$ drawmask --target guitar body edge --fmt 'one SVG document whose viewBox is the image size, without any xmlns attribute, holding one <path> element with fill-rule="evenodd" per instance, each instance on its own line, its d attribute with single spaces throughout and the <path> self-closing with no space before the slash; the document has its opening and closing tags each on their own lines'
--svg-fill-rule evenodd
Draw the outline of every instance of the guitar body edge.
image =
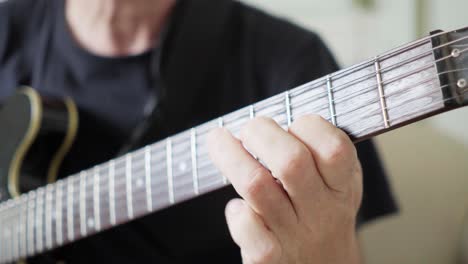
<svg viewBox="0 0 468 264">
<path fill-rule="evenodd" d="M 38 92 L 29 87 L 25 87 L 8 100 L 0 110 L 0 125 L 4 128 L 0 132 L 0 169 L 0 186 L 2 193 L 0 201 L 19 196 L 24 192 L 55 181 L 58 176 L 61 164 L 69 151 L 76 137 L 78 126 L 78 112 L 75 104 L 71 99 L 59 100 L 41 97 Z"/>
</svg>

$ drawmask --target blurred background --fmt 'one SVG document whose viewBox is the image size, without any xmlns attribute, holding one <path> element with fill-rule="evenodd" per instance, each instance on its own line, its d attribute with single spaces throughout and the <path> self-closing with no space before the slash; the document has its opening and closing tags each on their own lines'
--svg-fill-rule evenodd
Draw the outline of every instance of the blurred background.
<svg viewBox="0 0 468 264">
<path fill-rule="evenodd" d="M 360 233 L 366 263 L 468 263 L 468 258 L 462 262 L 462 254 L 468 254 L 468 245 L 463 243 L 463 236 L 468 241 L 468 222 L 466 218 L 468 214 L 468 108 L 434 117 L 380 136 L 376 139 L 390 176 L 391 183 L 401 208 L 400 214 L 368 224 Z M 352 1 L 332 0 L 323 1 L 315 0 L 242 0 L 279 16 L 285 17 L 320 34 L 335 54 L 342 67 L 349 66 L 405 43 L 428 34 L 433 29 L 449 30 L 468 26 L 468 0 L 356 0 Z"/>
</svg>

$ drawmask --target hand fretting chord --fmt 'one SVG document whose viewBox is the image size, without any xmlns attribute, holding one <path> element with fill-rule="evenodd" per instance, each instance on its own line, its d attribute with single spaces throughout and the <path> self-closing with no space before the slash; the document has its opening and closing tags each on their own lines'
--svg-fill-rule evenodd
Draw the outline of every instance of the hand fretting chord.
<svg viewBox="0 0 468 264">
<path fill-rule="evenodd" d="M 389 128 L 390 127 L 388 113 L 385 97 L 383 86 L 383 84 L 381 74 L 380 64 L 378 60 L 378 56 L 377 58 L 376 56 L 374 66 L 375 64 L 375 70 L 377 81 L 377 85 L 379 93 L 381 109 L 384 122 L 385 128 Z"/>
<path fill-rule="evenodd" d="M 174 195 L 173 178 L 173 174 L 172 155 L 172 141 L 170 137 L 166 139 L 166 165 L 168 181 L 169 200 L 172 205 L 174 202 Z"/>
<path fill-rule="evenodd" d="M 194 192 L 197 196 L 199 193 L 199 181 L 198 176 L 197 157 L 197 140 L 196 129 L 192 127 L 191 132 L 191 148 L 192 166 L 193 184 Z"/>
<path fill-rule="evenodd" d="M 129 219 L 133 219 L 133 204 L 132 183 L 132 158 L 131 153 L 127 154 L 125 158 L 126 162 L 125 168 L 126 182 L 126 192 L 127 210 L 127 214 Z"/>
<path fill-rule="evenodd" d="M 337 126 L 336 114 L 335 110 L 334 99 L 333 93 L 331 76 L 329 75 L 327 75 L 326 79 L 327 85 L 327 89 L 329 105 L 330 119 L 332 121 L 333 125 Z"/>
<path fill-rule="evenodd" d="M 94 212 L 94 216 L 95 228 L 98 232 L 101 228 L 100 209 L 100 188 L 99 190 L 100 182 L 100 178 L 99 167 L 95 166 L 93 170 L 93 183 L 94 181 L 93 188 L 93 196 Z"/>
<path fill-rule="evenodd" d="M 149 146 L 145 146 L 145 176 L 146 192 L 147 208 L 148 212 L 152 212 L 152 197 L 151 178 L 151 149 Z"/>
</svg>

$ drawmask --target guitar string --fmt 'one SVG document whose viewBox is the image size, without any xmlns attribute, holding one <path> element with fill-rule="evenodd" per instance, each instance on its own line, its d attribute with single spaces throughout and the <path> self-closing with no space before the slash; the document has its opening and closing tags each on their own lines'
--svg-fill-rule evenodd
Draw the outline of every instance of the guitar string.
<svg viewBox="0 0 468 264">
<path fill-rule="evenodd" d="M 47 235 L 43 234 L 46 232 L 43 232 L 42 240 L 43 240 L 44 242 L 47 237 Z M 96 231 L 94 230 L 93 230 L 89 228 L 88 227 L 90 235 L 92 233 Z M 414 113 L 417 113 L 421 111 L 419 111 L 414 111 Z M 124 206 L 120 207 L 123 208 L 124 208 Z M 449 99 L 446 99 L 443 101 L 447 100 Z M 52 235 L 54 234 L 52 231 Z M 19 233 L 16 234 L 20 235 Z M 55 240 L 53 239 L 52 239 L 53 241 Z M 77 227 L 76 225 L 75 228 Z M 37 236 L 36 237 L 37 239 Z M 53 243 L 54 245 L 54 242 Z"/>
<path fill-rule="evenodd" d="M 100 179 L 105 177 L 99 177 Z M 77 189 L 79 188 L 75 188 L 73 189 Z M 88 181 L 87 180 L 87 182 L 88 182 Z M 100 187 L 100 189 L 101 189 L 101 188 Z M 103 188 L 102 187 L 102 189 L 103 189 Z M 76 199 L 75 198 L 75 200 L 76 200 Z"/>
<path fill-rule="evenodd" d="M 383 68 L 379 71 L 382 73 L 386 72 L 387 68 L 392 69 L 399 65 L 404 64 L 403 65 L 414 58 L 418 58 L 422 55 L 427 54 L 427 53 L 446 46 L 456 42 L 464 39 L 468 37 L 463 37 L 458 39 L 433 48 L 429 51 L 424 52 L 414 56 L 406 60 L 395 63 L 386 68 Z M 427 40 L 434 37 L 435 36 L 429 36 L 415 42 L 418 44 L 422 45 L 430 43 L 425 41 Z M 345 69 L 345 71 L 353 70 L 353 69 L 357 67 L 350 67 L 349 69 Z M 375 77 L 375 74 L 371 74 L 366 76 L 364 77 Z M 363 69 L 372 66 L 372 64 L 368 65 L 364 65 Z M 396 50 L 393 52 L 401 53 L 401 51 L 400 50 Z M 119 161 L 117 162 L 126 162 L 123 160 Z M 395 55 L 392 55 L 388 58 L 391 58 Z M 346 83 L 341 85 L 341 86 L 345 86 Z M 354 80 L 350 82 L 354 82 L 357 80 Z M 338 87 L 334 87 L 335 90 Z M 343 76 L 344 77 L 348 75 Z"/>
<path fill-rule="evenodd" d="M 445 44 L 437 46 L 438 47 L 432 48 L 430 51 L 426 51 L 410 58 L 406 60 L 398 62 L 386 68 L 382 68 L 379 73 L 385 73 L 387 68 L 393 69 L 396 65 L 403 65 L 408 62 L 413 60 L 413 58 L 420 58 L 421 55 L 427 54 L 427 53 L 446 46 L 456 42 L 464 39 L 468 37 L 463 37 Z M 125 162 L 125 159 L 117 159 L 115 163 L 117 165 L 118 165 Z M 376 77 L 374 76 L 378 73 L 376 72 L 377 73 L 370 74 L 364 77 L 370 78 L 368 77 Z M 341 98 L 341 100 L 350 99 L 354 98 L 352 97 L 349 97 L 345 98 Z M 376 86 L 377 85 L 372 85 L 374 86 L 367 87 L 373 90 Z M 303 99 L 303 101 L 297 104 L 299 104 L 303 102 L 307 102 L 309 101 Z M 427 44 L 428 43 L 424 43 L 424 39 L 423 41 L 419 41 L 419 43 Z M 364 68 L 366 68 L 373 65 L 369 65 L 369 66 L 365 65 Z M 361 90 L 357 92 L 360 92 L 364 94 L 365 94 L 365 90 L 364 93 Z M 383 83 L 383 85 L 387 85 L 389 83 Z M 350 82 L 354 82 L 357 80 L 354 80 Z M 346 85 L 342 85 L 340 86 L 344 86 Z M 319 111 L 321 110 L 323 109 L 319 109 Z M 336 89 L 337 87 L 333 88 Z M 358 78 L 359 79 L 363 77 Z M 161 155 L 164 156 L 164 154 Z M 396 80 L 391 80 L 394 81 Z M 310 87 L 313 88 L 315 87 Z M 325 108 L 327 107 L 326 105 Z"/>
<path fill-rule="evenodd" d="M 386 95 L 387 98 L 405 93 L 411 88 L 420 87 L 419 85 L 423 84 L 432 80 L 436 80 L 438 77 L 432 77 L 421 81 L 418 83 L 409 85 L 404 88 L 400 88 L 399 91 L 391 93 Z M 335 117 L 341 117 L 349 114 L 357 110 L 361 109 L 361 105 L 353 109 L 348 110 L 344 113 L 340 114 L 336 114 Z M 185 161 L 192 158 L 188 154 L 183 158 L 177 158 L 178 155 L 174 155 L 176 158 L 173 158 L 174 163 L 178 164 L 181 163 L 176 161 L 179 160 Z M 141 170 L 135 168 L 137 165 L 143 165 L 142 159 L 138 160 L 137 158 L 137 162 L 133 163 L 135 166 L 133 172 L 137 172 L 143 170 L 143 166 L 139 166 Z M 165 155 L 159 155 L 160 159 L 152 162 L 153 164 L 162 163 L 165 161 Z M 186 142 L 179 143 L 185 147 L 182 151 L 185 150 L 189 150 L 191 146 Z M 365 106 L 372 104 L 380 102 L 380 98 L 369 102 L 365 102 Z M 163 171 L 168 168 L 158 166 L 156 167 L 160 167 L 158 171 Z M 116 183 L 124 181 L 124 179 L 120 177 L 116 182 Z M 105 180 L 105 177 L 100 177 L 99 176 L 100 180 Z M 437 75 L 446 74 L 448 72 L 444 72 Z M 95 184 L 91 180 L 89 184 Z M 441 90 L 447 87 L 440 87 Z M 330 116 L 327 116 L 326 119 L 330 119 Z M 125 171 L 125 168 L 122 168 L 121 171 Z M 432 93 L 436 91 L 436 90 L 429 92 Z M 341 126 L 345 127 L 346 123 Z M 166 149 L 161 149 L 161 152 L 165 150 Z M 314 110 L 309 111 L 314 113 Z M 202 137 L 203 135 L 197 135 Z M 276 111 L 281 111 L 280 109 Z M 173 146 L 174 148 L 178 146 Z M 390 109 L 385 109 L 388 110 Z"/>
<path fill-rule="evenodd" d="M 419 44 L 423 45 L 429 43 L 427 41 L 437 36 L 445 34 L 452 31 L 444 31 L 433 35 L 427 36 L 398 48 L 392 50 L 387 52 L 380 55 L 381 58 L 388 59 L 385 57 L 391 58 L 395 56 L 394 53 L 400 54 L 407 51 L 411 51 L 411 49 L 405 51 L 405 48 L 413 48 Z M 353 67 L 353 66 L 343 70 L 331 75 L 338 76 L 349 71 L 359 67 L 365 68 L 369 66 L 362 67 L 362 64 L 364 64 L 375 61 L 371 59 L 369 62 L 365 62 L 357 65 Z M 441 48 L 462 40 L 468 38 L 468 36 L 465 36 L 444 44 L 438 46 L 431 49 L 431 51 Z M 391 68 L 395 65 L 401 64 L 401 60 L 400 62 L 393 64 L 387 68 Z M 382 68 L 381 71 L 385 71 L 386 68 Z M 308 84 L 321 80 L 319 79 Z M 420 53 L 414 57 L 421 55 Z M 374 74 L 369 76 L 375 76 Z M 348 76 L 347 74 L 343 76 Z M 373 65 L 368 65 L 371 66 Z"/>
<path fill-rule="evenodd" d="M 409 116 L 420 113 L 421 109 L 425 109 L 429 110 L 433 107 L 430 107 L 434 105 L 440 104 L 448 100 L 454 99 L 457 97 L 453 97 L 451 98 L 447 98 L 443 100 L 441 101 L 443 102 L 436 102 L 423 108 L 417 109 L 409 114 Z M 88 234 L 92 234 L 98 230 L 93 229 L 93 227 L 91 227 L 87 226 Z M 79 230 L 80 224 L 77 224 L 78 221 L 74 221 L 75 225 L 74 226 L 74 230 Z M 124 204 L 116 208 L 121 210 L 124 211 L 126 207 Z M 55 230 L 53 225 L 52 224 L 52 229 L 53 231 L 51 235 L 54 237 L 55 234 L 56 236 Z M 45 241 L 47 236 L 44 231 L 43 233 L 42 240 Z M 142 200 L 146 199 L 143 197 L 139 198 L 136 198 L 135 201 Z M 56 244 L 56 239 L 52 239 L 53 244 Z M 132 219 L 130 219 L 126 218 L 122 221 L 128 221 Z M 167 202 L 166 206 L 172 204 L 169 202 Z M 464 90 L 463 94 L 467 92 L 468 92 L 468 90 Z M 102 212 L 98 217 L 102 218 Z M 109 228 L 113 226 L 112 225 L 110 225 L 105 228 Z M 91 213 L 92 211 L 90 210 L 86 213 Z M 72 242 L 70 241 L 64 241 L 64 243 L 68 242 Z M 62 228 L 62 231 L 67 230 Z M 143 213 L 146 211 L 142 209 Z M 216 187 L 220 187 L 222 185 L 220 185 Z M 51 211 L 55 212 L 55 209 Z M 77 234 L 77 237 L 79 237 L 79 234 Z M 64 209 L 62 206 L 62 210 Z M 102 211 L 105 212 L 105 210 Z M 20 235 L 20 233 L 17 234 Z"/>
<path fill-rule="evenodd" d="M 440 104 L 448 100 L 450 100 L 455 98 L 457 97 L 453 97 L 451 98 L 447 98 L 441 101 L 437 101 L 434 103 L 430 105 L 425 107 L 425 109 L 429 109 L 434 105 Z M 422 108 L 418 109 L 417 109 L 408 115 L 410 115 L 410 116 L 419 112 Z M 142 197 L 135 197 L 135 200 L 143 200 L 147 197 L 140 196 Z M 157 192 L 156 195 L 168 193 L 166 191 L 164 192 Z M 95 215 L 93 214 L 95 213 L 91 214 L 93 211 L 91 210 L 92 208 L 86 212 L 90 213 L 89 215 Z M 120 206 L 118 207 L 122 209 L 126 208 L 123 204 L 122 206 Z M 56 209 L 53 205 L 52 208 L 52 209 Z M 193 194 L 193 191 L 191 191 L 190 194 Z M 55 213 L 56 210 L 51 210 Z M 64 208 L 65 207 L 62 207 L 62 211 Z M 467 91 L 463 92 L 466 93 Z M 45 213 L 46 212 L 42 213 L 45 214 Z M 102 214 L 99 215 L 102 216 Z M 79 226 L 78 224 L 77 226 Z"/>
<path fill-rule="evenodd" d="M 415 84 L 408 85 L 408 87 L 402 88 L 397 92 L 392 93 L 386 95 L 387 98 L 391 96 L 399 95 L 407 91 L 407 89 L 414 87 L 419 87 L 419 85 L 423 84 L 432 80 L 436 80 L 438 77 L 432 77 Z M 137 172 L 143 170 L 143 163 L 142 159 L 137 159 L 137 161 L 131 164 L 135 165 L 134 166 L 132 171 Z M 341 114 L 337 114 L 334 116 L 338 117 L 348 115 L 353 112 L 362 108 L 360 106 L 353 109 L 349 110 L 345 113 Z M 153 164 L 162 163 L 165 158 L 164 154 L 159 155 L 160 159 L 152 162 Z M 190 150 L 190 145 L 186 142 L 180 142 L 184 147 L 181 152 L 185 150 Z M 187 154 L 185 158 L 175 158 L 176 163 L 181 163 L 176 161 L 179 159 L 182 160 L 188 160 L 192 157 Z M 368 105 L 374 103 L 378 103 L 380 99 L 368 102 L 364 102 Z M 160 168 L 156 172 L 160 171 L 164 171 L 166 168 L 160 166 L 156 166 Z M 104 177 L 99 177 L 99 181 L 103 181 L 107 179 Z M 116 183 L 124 180 L 123 178 L 116 179 Z M 92 179 L 91 181 L 86 181 L 91 185 L 95 183 Z M 125 170 L 125 168 L 121 168 L 121 171 Z M 437 75 L 441 75 L 447 72 L 443 72 L 443 73 Z M 274 112 L 278 112 L 282 110 L 278 110 Z M 138 157 L 137 153 L 134 157 Z M 178 157 L 178 154 L 173 156 Z M 330 117 L 326 118 L 330 120 Z M 342 126 L 346 126 L 346 122 L 345 124 Z M 442 89 L 446 87 L 441 87 Z M 176 147 L 178 146 L 174 146 L 174 148 Z M 117 172 L 120 170 L 116 170 Z M 315 111 L 310 111 L 313 112 Z"/>
<path fill-rule="evenodd" d="M 431 43 L 430 40 L 433 38 L 448 32 L 441 32 L 430 36 L 427 36 L 419 40 L 414 41 L 407 44 L 384 53 L 377 57 L 381 59 L 381 62 L 385 60 L 390 59 L 399 55 L 406 52 L 409 52 L 414 49 L 423 45 Z M 375 63 L 375 59 L 369 59 L 354 66 L 352 66 L 331 74 L 332 78 L 337 76 L 341 77 L 345 77 L 355 72 L 355 70 L 359 71 L 371 66 Z M 440 46 L 433 47 L 432 51 L 455 43 L 464 39 L 467 37 L 462 37 L 454 40 L 450 42 L 439 45 Z M 323 77 L 311 82 L 314 83 L 322 81 L 326 81 L 326 76 Z M 399 62 L 389 66 L 391 67 L 399 63 Z M 344 76 L 338 76 L 344 73 Z M 385 68 L 380 69 L 385 71 Z M 413 57 L 421 55 L 419 54 Z M 301 86 L 297 88 L 303 88 Z"/>
<path fill-rule="evenodd" d="M 385 73 L 389 70 L 393 70 L 395 66 L 401 66 L 400 64 L 404 65 L 416 58 L 422 56 L 427 53 L 433 52 L 437 50 L 453 44 L 463 40 L 468 39 L 468 36 L 465 36 L 432 48 L 416 55 L 410 57 L 406 59 L 393 64 L 386 67 L 381 68 L 379 72 L 374 72 L 370 74 L 365 76 L 366 77 L 370 78 L 375 77 L 376 73 L 380 74 Z M 299 87 L 295 89 L 301 88 L 309 90 L 320 87 L 327 84 L 327 76 L 318 79 L 308 84 L 315 84 L 318 86 L 308 87 Z M 360 68 L 357 71 L 363 70 L 370 67 L 373 67 L 377 59 L 373 58 L 363 63 L 359 64 Z M 332 91 L 336 92 L 342 90 L 348 88 L 348 84 L 353 82 L 356 80 L 351 80 L 350 82 L 342 84 L 343 89 L 336 90 L 338 86 L 332 87 Z M 379 63 L 383 63 L 386 59 L 379 60 Z M 335 82 L 341 78 L 332 80 Z M 351 67 L 351 70 L 354 70 L 354 67 Z M 421 44 L 429 44 L 430 42 Z M 411 48 L 408 52 L 412 52 Z M 334 77 L 333 74 L 330 76 Z M 325 92 L 321 95 L 326 94 Z M 389 59 L 394 57 L 389 57 Z M 349 76 L 346 75 L 342 77 Z M 357 78 L 359 79 L 363 77 Z"/>
</svg>

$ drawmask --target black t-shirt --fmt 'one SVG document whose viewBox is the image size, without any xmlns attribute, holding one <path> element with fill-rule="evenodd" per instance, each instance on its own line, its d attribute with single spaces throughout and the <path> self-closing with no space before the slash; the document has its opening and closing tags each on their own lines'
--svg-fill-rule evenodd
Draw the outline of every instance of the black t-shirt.
<svg viewBox="0 0 468 264">
<path fill-rule="evenodd" d="M 137 56 L 116 58 L 105 58 L 93 55 L 79 47 L 74 41 L 65 23 L 63 0 L 11 0 L 0 4 L 0 103 L 22 85 L 29 85 L 49 96 L 71 96 L 80 108 L 81 123 L 77 141 L 62 168 L 61 175 L 65 176 L 113 157 L 130 141 L 139 146 L 216 117 L 245 105 L 273 95 L 337 70 L 337 66 L 329 51 L 315 34 L 237 2 L 218 0 L 179 0 L 163 42 L 152 50 Z M 57 251 L 53 255 L 68 262 L 96 262 L 124 263 L 150 260 L 155 263 L 240 263 L 240 252 L 229 237 L 223 212 L 226 202 L 236 195 L 231 186 L 67 246 Z M 393 212 L 396 208 L 384 172 L 371 141 L 366 141 L 357 145 L 364 172 L 364 197 L 359 216 L 360 224 Z M 149 126 L 139 139 L 131 141 L 130 137 L 144 120 Z M 152 115 L 148 116 L 148 106 L 155 94 L 159 103 Z"/>
</svg>

